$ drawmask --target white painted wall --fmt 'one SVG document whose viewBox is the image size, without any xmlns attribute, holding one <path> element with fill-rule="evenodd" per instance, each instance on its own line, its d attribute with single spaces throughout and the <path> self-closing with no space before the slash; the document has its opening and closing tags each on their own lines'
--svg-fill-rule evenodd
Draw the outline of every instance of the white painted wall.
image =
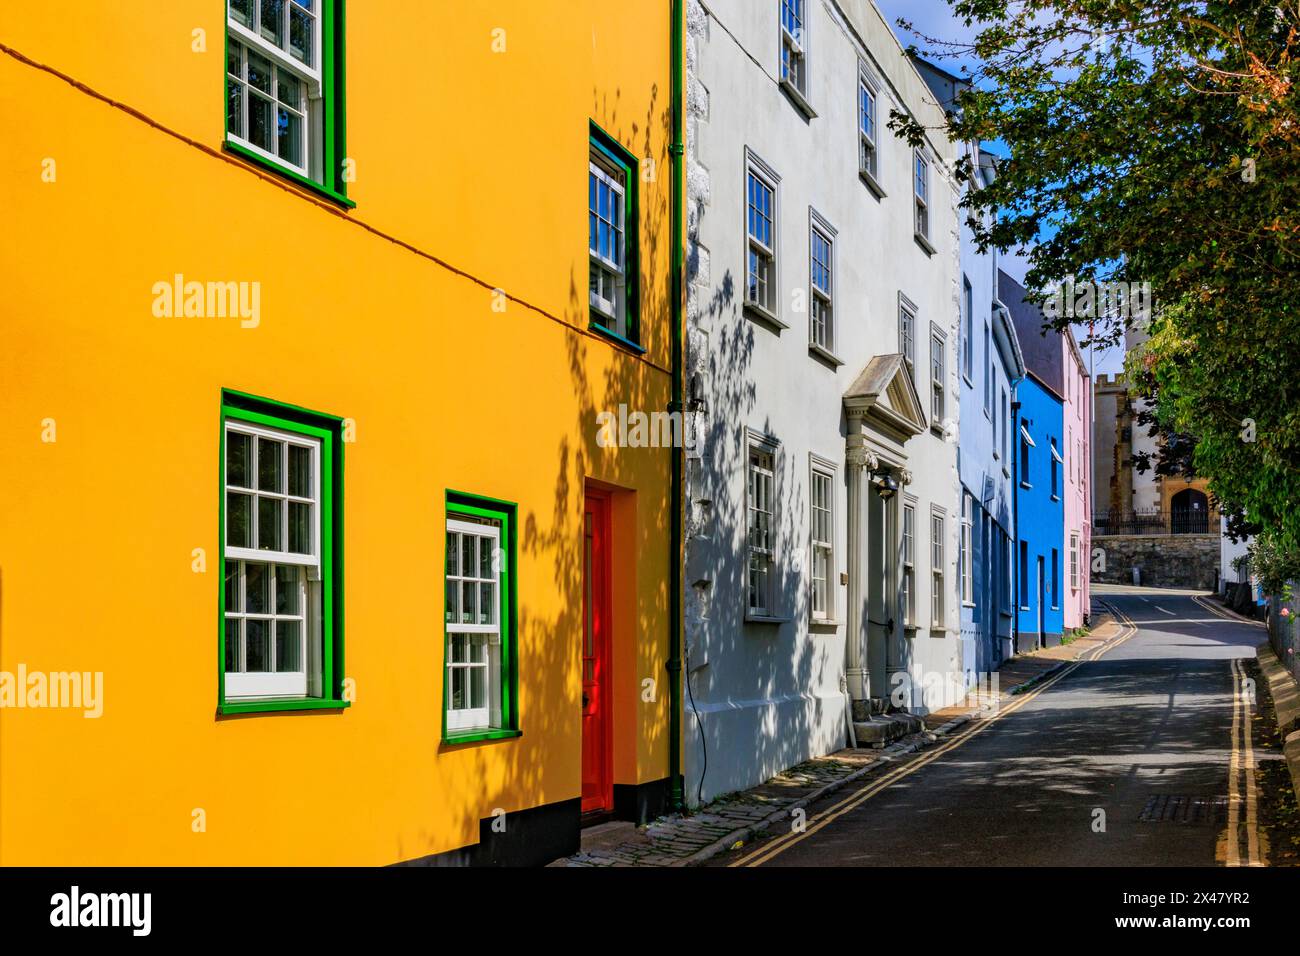
<svg viewBox="0 0 1300 956">
<path fill-rule="evenodd" d="M 916 383 L 928 413 L 930 398 L 929 332 L 932 322 L 946 337 L 945 381 L 949 416 L 958 417 L 958 258 L 956 190 L 947 172 L 955 153 L 948 141 L 931 140 L 931 239 L 936 251 L 930 256 L 913 240 L 913 150 L 886 129 L 891 107 L 908 110 L 936 129 L 943 121 L 932 97 L 873 4 L 865 0 L 808 0 L 811 120 L 779 89 L 779 0 L 692 0 L 688 7 L 688 198 L 690 239 L 688 366 L 694 391 L 705 403 L 690 418 L 696 445 L 688 464 L 687 671 L 691 694 L 686 703 L 685 762 L 689 802 L 756 784 L 803 759 L 833 751 L 846 743 L 844 694 L 846 591 L 838 576 L 847 567 L 844 392 L 873 356 L 897 352 L 899 293 L 919 306 Z M 918 689 L 926 673 L 961 669 L 957 563 L 959 515 L 956 443 L 929 429 L 906 444 L 914 483 L 902 490 L 917 499 L 917 606 L 929 619 L 928 516 L 934 504 L 947 514 L 945 553 L 946 629 L 921 628 L 906 643 L 909 670 Z M 776 470 L 780 623 L 745 622 L 746 434 L 752 430 L 779 440 Z M 777 204 L 779 331 L 748 317 L 742 308 L 746 249 L 744 202 L 746 147 L 780 175 Z M 810 456 L 835 465 L 835 625 L 810 625 L 808 564 Z M 808 313 L 795 311 L 796 296 L 808 300 L 810 207 L 834 226 L 838 368 L 810 353 Z M 878 81 L 879 179 L 886 195 L 878 200 L 858 175 L 857 86 L 860 60 Z"/>
</svg>

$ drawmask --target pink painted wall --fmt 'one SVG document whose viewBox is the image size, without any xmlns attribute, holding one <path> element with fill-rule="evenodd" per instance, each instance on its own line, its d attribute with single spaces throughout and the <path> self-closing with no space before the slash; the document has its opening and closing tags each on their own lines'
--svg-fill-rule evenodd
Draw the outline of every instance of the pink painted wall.
<svg viewBox="0 0 1300 956">
<path fill-rule="evenodd" d="M 1064 353 L 1064 468 L 1065 472 L 1064 523 L 1065 566 L 1064 571 L 1064 628 L 1081 627 L 1090 607 L 1089 571 L 1090 567 L 1092 510 L 1090 484 L 1092 473 L 1091 439 L 1092 431 L 1092 410 L 1091 383 L 1083 357 L 1071 332 L 1060 337 Z"/>
</svg>

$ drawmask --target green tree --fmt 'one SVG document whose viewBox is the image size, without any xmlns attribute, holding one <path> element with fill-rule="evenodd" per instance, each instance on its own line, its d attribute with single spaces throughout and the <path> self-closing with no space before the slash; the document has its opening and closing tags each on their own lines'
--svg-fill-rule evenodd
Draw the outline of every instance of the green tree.
<svg viewBox="0 0 1300 956">
<path fill-rule="evenodd" d="M 1169 448 L 1182 469 L 1202 475 L 1225 508 L 1270 528 L 1270 547 L 1284 554 L 1300 554 L 1300 380 L 1291 363 L 1300 343 L 1300 115 L 1297 98 L 1300 3 L 1256 0 L 949 0 L 955 13 L 976 31 L 970 44 L 919 36 L 924 57 L 972 59 L 979 64 L 948 115 L 948 133 L 958 141 L 1001 141 L 1009 151 L 992 185 L 977 189 L 968 162 L 957 168 L 958 179 L 972 186 L 962 201 L 980 244 L 1004 249 L 1029 248 L 1027 286 L 1046 290 L 1063 281 L 1150 283 L 1156 304 L 1144 349 L 1129 361 L 1160 430 L 1183 439 Z M 1098 342 L 1119 341 L 1130 321 L 1113 315 L 1096 332 Z M 897 112 L 890 125 L 915 143 L 923 130 Z M 1058 315 L 1050 324 L 1066 329 L 1072 318 Z"/>
</svg>

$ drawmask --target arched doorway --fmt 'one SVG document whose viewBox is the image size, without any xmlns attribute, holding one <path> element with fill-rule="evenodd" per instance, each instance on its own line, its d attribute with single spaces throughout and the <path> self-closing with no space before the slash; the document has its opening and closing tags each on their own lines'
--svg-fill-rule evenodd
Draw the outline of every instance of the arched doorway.
<svg viewBox="0 0 1300 956">
<path fill-rule="evenodd" d="M 1172 534 L 1201 534 L 1209 532 L 1209 513 L 1207 496 L 1202 492 L 1189 487 L 1177 493 L 1171 499 L 1170 529 Z"/>
</svg>

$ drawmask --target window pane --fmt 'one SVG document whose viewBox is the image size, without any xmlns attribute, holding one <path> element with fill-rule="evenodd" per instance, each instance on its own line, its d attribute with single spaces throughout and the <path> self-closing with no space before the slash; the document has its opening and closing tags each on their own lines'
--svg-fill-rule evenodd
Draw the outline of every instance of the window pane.
<svg viewBox="0 0 1300 956">
<path fill-rule="evenodd" d="M 253 0 L 230 0 L 229 4 L 230 18 L 246 27 L 251 27 L 253 15 Z"/>
<path fill-rule="evenodd" d="M 465 668 L 455 668 L 450 671 L 451 684 L 449 696 L 451 710 L 464 710 L 467 706 L 465 684 Z"/>
<path fill-rule="evenodd" d="M 239 576 L 239 561 L 224 561 L 225 610 L 229 612 L 242 610 L 240 599 Z"/>
<path fill-rule="evenodd" d="M 476 593 L 476 586 L 472 583 L 468 582 L 464 582 L 462 588 L 462 623 L 469 624 L 475 623 Z"/>
<path fill-rule="evenodd" d="M 299 569 L 293 566 L 279 565 L 276 569 L 276 613 L 284 615 L 296 615 L 300 613 L 300 574 Z"/>
<path fill-rule="evenodd" d="M 487 707 L 486 692 L 486 667 L 474 667 L 469 670 L 469 706 L 472 709 Z"/>
<path fill-rule="evenodd" d="M 281 442 L 260 438 L 258 442 L 258 462 L 259 477 L 258 489 L 264 491 L 283 492 L 282 457 L 283 444 Z"/>
<path fill-rule="evenodd" d="M 274 123 L 272 118 L 273 110 L 271 102 L 263 97 L 254 94 L 250 94 L 247 101 L 248 117 L 248 127 L 247 138 L 250 143 L 271 153 L 274 149 L 273 138 Z"/>
<path fill-rule="evenodd" d="M 265 614 L 270 613 L 270 582 L 269 565 L 253 562 L 247 562 L 245 566 L 245 588 L 246 612 L 252 614 Z"/>
<path fill-rule="evenodd" d="M 227 84 L 227 131 L 241 137 L 244 137 L 243 123 L 242 84 L 228 77 Z"/>
<path fill-rule="evenodd" d="M 492 624 L 494 601 L 493 595 L 495 587 L 491 584 L 484 583 L 479 585 L 479 603 L 478 607 L 479 615 L 478 624 Z"/>
<path fill-rule="evenodd" d="M 272 42 L 276 47 L 283 47 L 284 15 L 284 0 L 261 0 L 261 35 Z"/>
<path fill-rule="evenodd" d="M 479 578 L 486 580 L 493 579 L 494 575 L 492 566 L 493 560 L 493 552 L 492 541 L 489 539 L 481 539 L 479 549 Z"/>
<path fill-rule="evenodd" d="M 302 671 L 301 622 L 278 620 L 275 625 L 276 649 L 276 671 L 293 673 Z"/>
<path fill-rule="evenodd" d="M 245 672 L 267 672 L 269 668 L 267 622 L 262 620 L 246 619 L 244 623 L 245 631 Z"/>
<path fill-rule="evenodd" d="M 225 622 L 224 642 L 225 646 L 225 671 L 230 672 L 239 672 L 240 618 L 226 617 Z"/>
<path fill-rule="evenodd" d="M 281 551 L 282 500 L 258 496 L 258 549 L 263 550 Z"/>
<path fill-rule="evenodd" d="M 448 580 L 445 584 L 445 622 L 456 622 L 458 615 L 458 606 L 459 586 L 457 582 Z"/>
<path fill-rule="evenodd" d="M 267 59 L 249 49 L 247 55 L 247 81 L 253 88 L 269 95 L 272 91 L 272 66 Z"/>
<path fill-rule="evenodd" d="M 312 449 L 304 446 L 293 445 L 289 446 L 288 468 L 288 485 L 290 494 L 300 497 L 313 497 L 313 484 L 311 471 Z"/>
<path fill-rule="evenodd" d="M 232 432 L 227 434 L 226 455 L 226 480 L 227 484 L 240 487 L 251 487 L 249 480 L 249 461 L 251 441 L 251 436 Z"/>
<path fill-rule="evenodd" d="M 235 547 L 251 547 L 251 496 L 233 493 L 227 493 L 227 513 L 226 517 L 227 529 L 227 545 Z"/>
<path fill-rule="evenodd" d="M 314 19 L 297 4 L 290 5 L 289 48 L 291 55 L 309 66 L 313 65 L 314 49 L 313 51 Z"/>
<path fill-rule="evenodd" d="M 298 502 L 288 502 L 289 534 L 288 551 L 298 554 L 312 554 L 312 538 L 311 529 L 312 505 Z"/>
<path fill-rule="evenodd" d="M 449 658 L 453 663 L 464 663 L 467 659 L 467 653 L 466 649 L 467 639 L 467 635 L 461 634 L 453 634 L 450 639 Z"/>
<path fill-rule="evenodd" d="M 463 535 L 461 541 L 461 575 L 472 577 L 476 566 L 475 544 L 477 539 L 472 535 Z"/>
<path fill-rule="evenodd" d="M 446 574 L 450 576 L 455 576 L 459 574 L 458 553 L 459 555 L 458 535 L 453 532 L 447 532 L 446 537 Z"/>
<path fill-rule="evenodd" d="M 300 116 L 281 107 L 278 111 L 277 123 L 278 155 L 287 162 L 297 166 L 303 166 L 302 151 L 302 138 L 301 134 L 302 120 Z"/>
</svg>

